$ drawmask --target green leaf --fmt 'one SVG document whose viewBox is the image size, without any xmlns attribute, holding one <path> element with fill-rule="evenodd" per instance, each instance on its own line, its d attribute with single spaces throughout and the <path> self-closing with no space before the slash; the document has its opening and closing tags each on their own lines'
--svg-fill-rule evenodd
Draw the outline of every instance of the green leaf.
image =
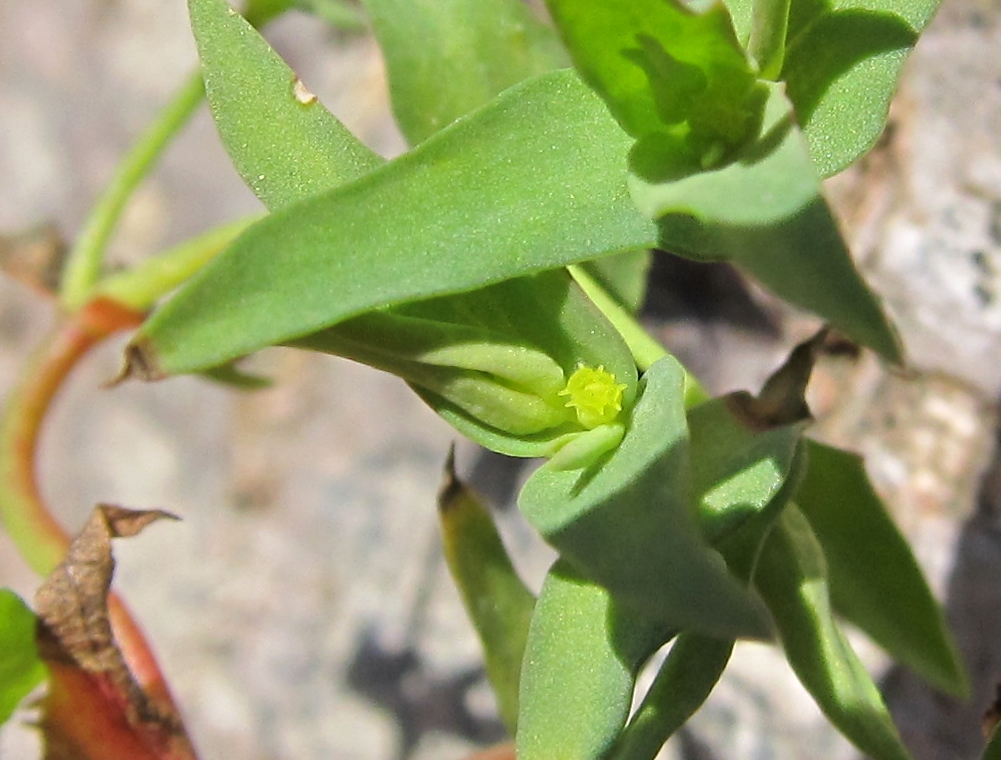
<svg viewBox="0 0 1001 760">
<path fill-rule="evenodd" d="M 244 3 L 242 15 L 254 26 L 258 28 L 277 17 L 296 5 L 295 0 L 248 0 Z"/>
<path fill-rule="evenodd" d="M 728 407 L 728 398 L 724 397 L 700 404 L 688 413 L 691 445 L 692 476 L 699 512 L 699 520 L 703 535 L 713 544 L 732 533 L 768 506 L 782 490 L 792 491 L 798 481 L 794 476 L 791 489 L 786 483 L 794 473 L 793 465 L 805 423 L 785 425 L 756 433 L 737 420 Z"/>
<path fill-rule="evenodd" d="M 205 79 L 207 97 L 221 138 L 238 172 L 263 203 L 272 209 L 335 187 L 343 182 L 361 176 L 384 161 L 366 147 L 313 97 L 292 71 L 257 32 L 222 0 L 189 0 L 189 11 Z"/>
<path fill-rule="evenodd" d="M 503 90 L 525 79 L 567 65 L 566 57 L 552 29 L 544 24 L 527 5 L 519 0 L 363 0 L 386 60 L 391 100 L 398 124 L 410 143 L 417 144 L 453 121 L 488 102 Z"/>
<path fill-rule="evenodd" d="M 147 377 L 198 371 L 274 344 L 284 343 L 372 309 L 480 288 L 502 280 L 658 244 L 696 258 L 733 258 L 795 304 L 815 311 L 851 337 L 893 359 L 900 355 L 880 308 L 855 271 L 825 207 L 811 208 L 784 224 L 762 229 L 701 225 L 687 216 L 669 215 L 658 228 L 639 214 L 627 196 L 623 174 L 630 141 L 608 116 L 600 101 L 570 72 L 562 70 L 516 86 L 484 108 L 448 128 L 413 151 L 352 183 L 294 203 L 254 225 L 147 322 L 132 349 L 134 364 L 145 366 Z M 265 196 L 280 204 L 300 193 L 295 182 L 266 187 Z M 309 173 L 311 188 L 339 180 L 295 163 L 290 175 Z M 281 151 L 259 150 L 268 161 L 281 161 Z M 256 158 L 245 169 L 253 176 L 268 175 L 257 169 Z M 301 161 L 304 154 L 295 152 L 288 160 Z M 455 192 L 471 185 L 477 192 Z"/>
<path fill-rule="evenodd" d="M 795 498 L 821 543 L 828 563 L 832 599 L 836 610 L 868 634 L 896 659 L 918 672 L 939 688 L 960 696 L 968 694 L 968 685 L 963 666 L 943 616 L 908 545 L 870 484 L 861 459 L 856 455 L 810 440 L 808 471 Z"/>
<path fill-rule="evenodd" d="M 530 627 L 520 694 L 521 707 L 517 740 L 517 755 L 520 760 L 596 760 L 603 757 L 628 718 L 638 666 L 671 636 L 668 631 L 618 604 L 606 589 L 586 579 L 562 559 L 557 561 L 550 571 L 543 586 Z"/>
<path fill-rule="evenodd" d="M 608 756 L 612 760 L 647 760 L 656 756 L 662 746 L 697 710 L 709 695 L 722 674 L 729 660 L 734 642 L 684 632 L 678 636 L 643 700 Z"/>
<path fill-rule="evenodd" d="M 862 155 L 874 144 L 885 125 L 889 104 L 897 88 L 903 62 L 940 4 L 940 0 L 792 0 L 784 64 L 779 78 L 787 83 L 787 92 L 796 109 L 797 118 L 806 136 L 818 173 L 825 178 L 841 171 Z M 740 40 L 748 41 L 752 24 L 752 0 L 726 0 Z"/>
<path fill-rule="evenodd" d="M 364 13 L 359 6 L 348 0 L 295 0 L 295 6 L 320 18 L 331 27 L 342 32 L 355 33 L 366 32 L 369 27 Z"/>
<path fill-rule="evenodd" d="M 624 172 L 629 140 L 608 116 L 601 103 L 570 71 L 559 71 L 511 88 L 485 108 L 447 128 L 411 152 L 356 181 L 278 210 L 253 226 L 150 319 L 140 331 L 134 350 L 153 376 L 195 371 L 320 330 L 363 312 L 390 305 L 472 290 L 507 279 L 623 251 L 653 246 L 657 229 L 636 211 L 626 193 Z"/>
<path fill-rule="evenodd" d="M 7 721 L 21 702 L 46 677 L 46 670 L 38 655 L 35 639 L 36 618 L 34 614 L 17 595 L 8 589 L 0 589 L 0 651 L 3 655 L 0 659 L 0 726 Z"/>
<path fill-rule="evenodd" d="M 727 8 L 730 14 L 737 38 L 741 44 L 746 50 L 749 46 L 749 41 L 754 20 L 753 8 L 754 0 L 724 0 L 724 4 Z"/>
<path fill-rule="evenodd" d="M 885 124 L 891 98 L 896 90 L 902 66 L 919 35 L 936 11 L 940 0 L 839 0 L 835 2 L 817 2 L 813 0 L 793 0 L 786 60 L 781 73 L 811 149 L 811 153 L 821 176 L 828 177 L 847 167 L 874 144 Z"/>
<path fill-rule="evenodd" d="M 802 425 L 788 425 L 755 436 L 735 422 L 722 398 L 702 404 L 690 412 L 695 492 L 700 493 L 703 530 L 717 537 L 717 546 L 731 571 L 746 584 L 752 577 L 762 545 L 795 489 L 806 466 L 799 431 Z M 680 728 L 708 696 L 724 670 L 732 650 L 733 640 L 712 638 L 685 631 L 679 635 L 646 695 L 609 756 L 614 760 L 646 760 L 655 756 L 664 742 Z M 779 460 L 774 474 L 746 476 L 759 468 L 762 459 L 774 456 Z M 742 487 L 734 488 L 734 476 L 734 472 Z M 724 453 L 713 453 L 718 446 Z"/>
<path fill-rule="evenodd" d="M 803 684 L 832 723 L 863 752 L 877 760 L 911 760 L 902 744 L 877 687 L 835 622 L 830 603 L 823 551 L 806 519 L 793 504 L 789 504 L 764 544 L 755 573 L 755 585 L 769 607 L 790 664 Z"/>
<path fill-rule="evenodd" d="M 705 171 L 680 179 L 670 176 L 663 182 L 656 177 L 658 156 L 646 157 L 642 144 L 634 150 L 629 190 L 641 211 L 651 218 L 658 219 L 668 214 L 689 214 L 704 222 L 731 225 L 762 226 L 788 219 L 820 196 L 820 181 L 811 161 L 806 143 L 796 126 L 790 105 L 779 85 L 771 85 L 763 120 L 756 138 L 742 148 L 735 161 L 713 171 Z M 650 169 L 645 168 L 648 163 L 655 163 Z"/>
<path fill-rule="evenodd" d="M 729 260 L 746 270 L 783 299 L 819 314 L 856 340 L 896 363 L 901 359 L 897 339 L 881 307 L 856 270 L 834 220 L 821 195 L 820 180 L 812 164 L 806 144 L 779 85 L 772 85 L 760 137 L 743 148 L 737 160 L 718 170 L 702 172 L 676 181 L 652 181 L 644 178 L 642 145 L 634 151 L 630 190 L 641 211 L 652 218 L 661 219 L 662 244 L 667 250 L 698 260 Z"/>
<path fill-rule="evenodd" d="M 544 465 L 528 480 L 518 500 L 524 515 L 565 558 L 625 602 L 641 607 L 646 613 L 672 627 L 730 636 L 768 634 L 761 615 L 747 592 L 727 570 L 722 558 L 702 540 L 693 514 L 687 430 L 683 398 L 684 371 L 672 357 L 665 357 L 645 372 L 624 440 L 609 456 L 589 469 L 562 472 Z"/>
<path fill-rule="evenodd" d="M 689 216 L 669 216 L 661 223 L 666 236 L 662 243 L 667 250 L 698 260 L 721 259 L 731 261 L 775 293 L 791 303 L 820 315 L 838 329 L 895 363 L 902 362 L 901 349 L 895 333 L 878 301 L 856 270 L 829 209 L 824 201 L 819 198 L 788 219 L 767 226 L 746 226 L 702 223 Z"/>
<path fill-rule="evenodd" d="M 604 0 L 548 0 L 547 4 L 581 75 L 601 96 L 624 129 L 643 143 L 659 147 L 658 154 L 673 153 L 668 160 L 692 172 L 717 163 L 757 131 L 762 106 L 752 65 L 736 39 L 727 9 L 718 3 L 699 15 L 670 0 L 634 0 L 630 2 L 608 2 Z"/>
<path fill-rule="evenodd" d="M 514 735 L 517 724 L 520 675 L 535 598 L 520 579 L 509 558 L 489 512 L 471 490 L 456 478 L 450 454 L 444 482 L 438 498 L 439 512 L 446 561 L 484 649 L 487 675 L 497 698 L 500 714 L 510 733 Z"/>
</svg>

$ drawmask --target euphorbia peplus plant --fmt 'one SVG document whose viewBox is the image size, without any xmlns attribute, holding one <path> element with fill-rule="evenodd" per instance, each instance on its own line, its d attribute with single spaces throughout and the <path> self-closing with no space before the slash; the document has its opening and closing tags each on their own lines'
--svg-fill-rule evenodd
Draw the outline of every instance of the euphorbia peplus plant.
<svg viewBox="0 0 1001 760">
<path fill-rule="evenodd" d="M 460 432 L 494 452 L 546 459 L 519 495 L 519 509 L 559 554 L 537 600 L 516 575 L 487 511 L 449 470 L 440 500 L 446 555 L 484 647 L 488 673 L 521 760 L 651 759 L 711 692 L 740 636 L 775 640 L 826 715 L 859 749 L 880 760 L 908 758 L 877 690 L 835 622 L 840 614 L 939 688 L 962 694 L 966 680 L 937 607 L 906 544 L 868 483 L 859 458 L 803 437 L 809 418 L 802 394 L 824 334 L 799 347 L 761 392 L 714 399 L 634 321 L 651 247 L 702 260 L 729 260 L 778 294 L 895 364 L 902 359 L 892 327 L 855 269 L 821 192 L 820 182 L 860 157 L 880 134 L 901 65 L 936 6 L 936 0 L 820 4 L 797 0 L 685 4 L 678 0 L 548 0 L 551 25 L 519 0 L 363 0 L 362 7 L 385 54 L 394 113 L 413 149 L 388 162 L 373 153 L 338 122 L 245 20 L 221 0 L 188 0 L 209 106 L 234 165 L 270 213 L 208 234 L 131 271 L 104 275 L 100 252 L 128 190 L 200 97 L 200 79 L 189 86 L 134 156 L 67 260 L 61 292 L 66 322 L 6 410 L 0 509 L 15 540 L 41 573 L 51 571 L 67 543 L 41 504 L 30 473 L 38 425 L 53 391 L 84 350 L 113 329 L 129 327 L 156 303 L 127 348 L 123 376 L 153 380 L 190 372 L 239 379 L 231 363 L 265 346 L 285 345 L 344 356 L 396 374 Z M 87 757 L 125 757 L 125 741 L 140 741 L 148 757 L 191 757 L 187 743 L 167 740 L 179 727 L 132 708 L 104 736 L 77 750 Z M 2 596 L 11 625 L 0 632 L 22 658 L 0 673 L 0 708 L 11 708 L 41 676 L 28 607 Z M 149 652 L 118 614 L 111 617 L 138 685 L 173 716 L 159 672 L 135 666 Z M 637 672 L 656 650 L 674 644 L 632 716 Z M 252 4 L 247 16 L 256 22 L 285 9 L 281 0 Z M 50 660 L 52 688 L 72 701 L 75 688 Z M 112 536 L 119 514 L 106 508 L 96 520 Z"/>
</svg>

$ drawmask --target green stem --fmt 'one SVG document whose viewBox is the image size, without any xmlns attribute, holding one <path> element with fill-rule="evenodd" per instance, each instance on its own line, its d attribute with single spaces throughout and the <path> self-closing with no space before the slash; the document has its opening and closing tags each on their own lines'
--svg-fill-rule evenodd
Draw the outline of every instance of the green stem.
<svg viewBox="0 0 1001 760">
<path fill-rule="evenodd" d="M 23 369 L 19 386 L 6 401 L 0 421 L 0 521 L 27 564 L 40 575 L 47 576 L 65 557 L 70 541 L 69 536 L 47 507 L 37 477 L 37 459 L 42 430 L 53 402 L 72 370 L 93 347 L 115 332 L 136 326 L 143 320 L 141 314 L 104 299 L 95 299 L 65 319 L 42 345 Z M 117 641 L 134 677 L 154 703 L 176 714 L 174 701 L 163 675 L 141 630 L 121 599 L 112 593 L 109 599 L 109 612 Z"/>
<path fill-rule="evenodd" d="M 133 268 L 107 277 L 100 283 L 95 291 L 95 296 L 103 296 L 117 303 L 139 311 L 144 311 L 152 307 L 158 299 L 187 280 L 226 247 L 259 217 L 251 217 L 222 225 L 198 236 L 190 239 L 147 260 Z"/>
<path fill-rule="evenodd" d="M 36 464 L 42 426 L 54 399 L 71 371 L 91 348 L 113 332 L 138 325 L 143 315 L 103 300 L 94 302 L 67 318 L 43 344 L 22 370 L 20 384 L 6 400 L 0 422 L 0 519 L 24 559 L 39 575 L 47 575 L 63 558 L 68 542 L 67 534 L 46 507 L 37 479 Z"/>
<path fill-rule="evenodd" d="M 150 172 L 168 144 L 187 122 L 204 98 L 204 85 L 200 71 L 192 75 L 120 163 L 113 178 L 93 208 L 67 258 L 60 290 L 60 300 L 65 309 L 72 311 L 81 307 L 89 298 L 91 289 L 99 279 L 108 242 L 120 218 L 125 205 L 137 186 Z"/>
<path fill-rule="evenodd" d="M 631 351 L 640 371 L 645 372 L 654 363 L 668 354 L 667 350 L 647 332 L 645 328 L 637 321 L 634 315 L 620 304 L 590 275 L 582 267 L 574 265 L 568 268 L 574 279 L 586 294 L 618 331 Z M 684 394 L 686 407 L 690 408 L 711 398 L 695 376 L 686 369 Z"/>
</svg>

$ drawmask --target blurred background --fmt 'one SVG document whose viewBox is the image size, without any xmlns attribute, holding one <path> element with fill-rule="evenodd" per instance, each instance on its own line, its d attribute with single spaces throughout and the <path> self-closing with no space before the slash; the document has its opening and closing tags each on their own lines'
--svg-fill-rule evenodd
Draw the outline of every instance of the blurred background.
<svg viewBox="0 0 1001 760">
<path fill-rule="evenodd" d="M 455 760 L 504 736 L 479 664 L 479 650 L 441 560 L 434 495 L 453 434 L 396 379 L 345 361 L 275 349 L 253 358 L 253 368 L 274 379 L 271 389 L 242 394 L 190 378 L 101 389 L 117 371 L 123 340 L 109 342 L 85 361 L 60 398 L 45 435 L 41 482 L 59 518 L 76 531 L 98 501 L 169 509 L 184 518 L 117 544 L 118 584 L 155 644 L 202 757 L 256 760 Z M 996 401 L 1001 393 L 1001 5 L 995 0 L 945 0 L 942 11 L 914 52 L 885 137 L 865 161 L 830 183 L 829 191 L 861 267 L 898 322 L 911 361 L 908 371 L 889 372 L 870 356 L 829 358 L 818 369 L 810 391 L 818 438 L 859 451 L 946 605 L 972 672 L 975 694 L 968 704 L 948 699 L 889 664 L 873 646 L 855 637 L 868 665 L 879 671 L 892 709 L 917 758 L 973 758 L 981 745 L 979 721 L 1001 672 L 1001 473 L 996 462 Z M 181 0 L 0 0 L 0 237 L 49 221 L 71 237 L 127 148 L 197 63 Z M 726 266 L 696 266 L 658 253 L 644 319 L 715 392 L 757 388 L 791 348 L 818 326 L 808 316 L 791 312 Z M 742 644 L 718 691 L 664 755 L 679 760 L 854 758 L 857 754 L 828 727 L 783 661 L 769 646 Z M 193 234 L 261 208 L 231 169 L 203 108 L 136 195 L 111 250 L 118 265 L 136 261 Z M 390 118 L 379 51 L 368 35 L 335 32 L 315 18 L 291 13 L 270 26 L 267 37 L 320 99 L 368 144 L 389 157 L 405 148 Z M 520 521 L 510 505 L 527 468 L 459 444 L 459 470 L 492 500 L 509 547 L 529 584 L 537 587 L 552 556 Z M 7 276 L 0 279 L 0 401 L 17 381 L 19 367 L 53 322 L 52 305 Z M 0 534 L 0 582 L 30 599 L 38 582 Z M 13 725 L 0 732 L 0 758 L 31 760 L 39 750 L 32 730 Z"/>
</svg>

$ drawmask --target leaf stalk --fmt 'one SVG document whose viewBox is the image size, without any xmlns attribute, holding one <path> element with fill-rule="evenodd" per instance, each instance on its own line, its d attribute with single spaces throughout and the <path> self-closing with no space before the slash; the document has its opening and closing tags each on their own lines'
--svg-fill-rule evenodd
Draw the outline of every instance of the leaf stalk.
<svg viewBox="0 0 1001 760">
<path fill-rule="evenodd" d="M 93 287 L 100 277 L 108 243 L 129 199 L 139 184 L 155 166 L 167 146 L 186 124 L 204 98 L 204 84 L 200 70 L 192 74 L 119 164 L 112 179 L 92 209 L 67 257 L 60 288 L 60 302 L 69 312 L 79 308 L 89 299 Z"/>
</svg>

